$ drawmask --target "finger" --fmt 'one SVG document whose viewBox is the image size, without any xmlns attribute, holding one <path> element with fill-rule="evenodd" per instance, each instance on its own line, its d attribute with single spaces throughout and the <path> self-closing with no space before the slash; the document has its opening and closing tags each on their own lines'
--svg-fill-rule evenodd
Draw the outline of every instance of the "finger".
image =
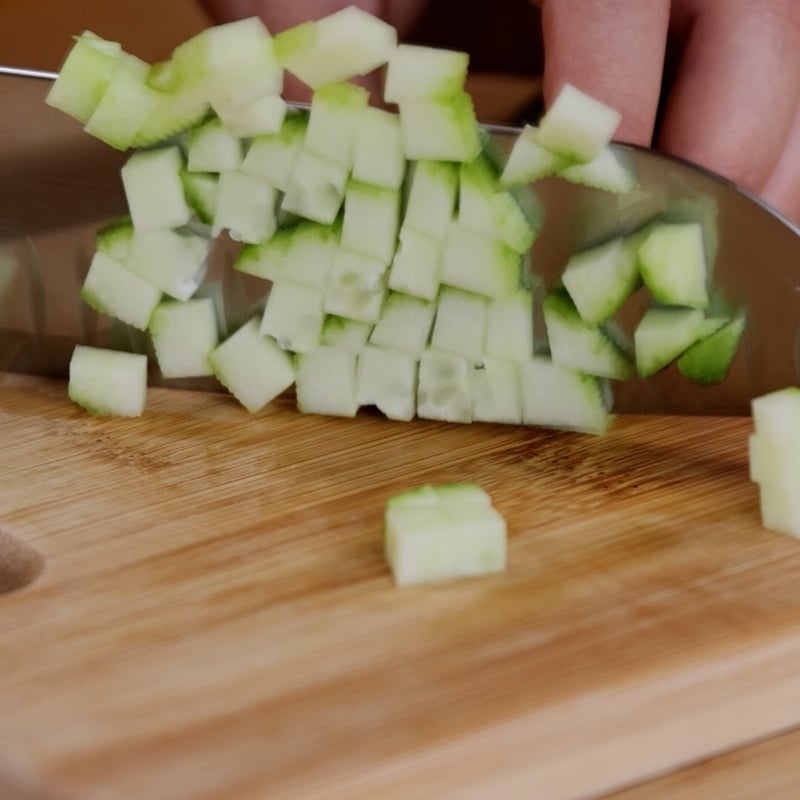
<svg viewBox="0 0 800 800">
<path fill-rule="evenodd" d="M 238 19 L 242 19 L 257 15 L 256 5 L 258 0 L 200 0 L 200 3 L 210 15 L 215 23 L 224 23 Z"/>
<path fill-rule="evenodd" d="M 693 25 L 667 105 L 659 143 L 664 149 L 714 170 L 759 194 L 784 148 L 795 113 L 800 85 L 800 4 L 795 0 L 763 0 L 757 4 L 746 0 L 707 3 Z"/>
<path fill-rule="evenodd" d="M 622 121 L 615 138 L 640 144 L 649 144 L 652 138 L 658 103 L 669 19 L 669 0 L 595 0 L 590 4 L 583 0 L 543 0 L 542 7 L 542 25 L 545 55 L 544 84 L 545 103 L 549 104 L 564 83 L 568 82 L 622 113 Z"/>
<path fill-rule="evenodd" d="M 800 226 L 800 107 L 796 112 L 793 126 L 790 132 L 785 148 L 764 188 L 763 198 L 784 214 L 796 224 Z"/>
</svg>

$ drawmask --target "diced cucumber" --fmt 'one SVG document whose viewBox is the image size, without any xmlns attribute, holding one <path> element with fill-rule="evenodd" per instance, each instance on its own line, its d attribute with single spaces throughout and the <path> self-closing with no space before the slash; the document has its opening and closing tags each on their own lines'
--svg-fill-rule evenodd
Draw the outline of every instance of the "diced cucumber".
<svg viewBox="0 0 800 800">
<path fill-rule="evenodd" d="M 793 486 L 800 494 L 800 428 L 793 432 L 787 431 L 783 439 L 771 439 L 761 433 L 755 433 L 750 436 L 748 454 L 750 478 L 754 483 Z"/>
<path fill-rule="evenodd" d="M 192 215 L 192 210 L 186 201 L 181 174 L 183 167 L 183 155 L 178 145 L 137 152 L 130 156 L 121 169 L 121 176 L 129 211 L 134 227 L 139 231 L 180 227 L 188 223 Z"/>
<path fill-rule="evenodd" d="M 359 352 L 356 377 L 356 401 L 359 406 L 374 406 L 389 419 L 407 421 L 413 419 L 416 408 L 416 389 L 417 363 L 413 357 L 406 352 L 381 348 L 372 345 L 368 345 Z"/>
<path fill-rule="evenodd" d="M 384 88 L 384 100 L 388 103 L 399 103 L 411 99 L 432 99 L 452 97 L 463 91 L 467 75 L 469 60 L 469 54 L 465 52 L 403 43 L 397 46 L 387 64 Z"/>
<path fill-rule="evenodd" d="M 259 334 L 260 320 L 254 316 L 210 353 L 209 358 L 216 377 L 249 412 L 255 413 L 291 386 L 295 379 L 295 373 L 291 355 L 279 347 L 273 338 Z"/>
<path fill-rule="evenodd" d="M 570 84 L 565 84 L 540 120 L 538 132 L 536 136 L 539 145 L 572 161 L 581 162 L 591 161 L 609 144 L 621 121 L 620 113 L 578 89 Z"/>
<path fill-rule="evenodd" d="M 637 254 L 639 239 L 634 235 L 628 238 L 619 237 L 580 251 L 571 256 L 562 274 L 561 280 L 582 318 L 589 324 L 600 324 L 617 312 L 636 288 L 639 282 L 639 272 Z"/>
<path fill-rule="evenodd" d="M 701 309 L 708 308 L 709 298 L 707 287 L 707 270 L 701 223 L 659 223 L 652 226 L 639 247 L 638 254 L 641 275 L 645 284 L 658 302 L 668 305 L 678 305 Z"/>
<path fill-rule="evenodd" d="M 562 291 L 554 291 L 547 296 L 543 302 L 543 314 L 548 336 L 551 358 L 557 364 L 592 375 L 611 379 L 626 380 L 631 376 L 633 369 L 630 359 L 600 327 L 592 325 L 584 321 L 566 292 Z"/>
<path fill-rule="evenodd" d="M 154 230 L 135 233 L 131 241 L 130 251 L 124 265 L 148 282 L 153 284 L 166 294 L 178 300 L 188 300 L 194 293 L 202 280 L 210 243 L 203 237 L 195 234 L 169 230 Z"/>
<path fill-rule="evenodd" d="M 74 348 L 69 367 L 68 397 L 93 415 L 104 415 L 138 417 L 142 415 L 146 404 L 147 384 L 147 357 L 143 355 L 82 345 L 78 345 Z"/>
<path fill-rule="evenodd" d="M 533 291 L 528 289 L 521 289 L 507 297 L 489 301 L 487 308 L 486 339 L 484 346 L 485 355 L 492 358 L 506 359 L 518 362 L 526 361 L 533 357 L 534 353 Z"/>
<path fill-rule="evenodd" d="M 46 104 L 65 113 L 85 125 L 98 105 L 123 54 L 120 44 L 106 40 L 89 31 L 85 31 L 77 37 L 45 99 Z"/>
<path fill-rule="evenodd" d="M 708 336 L 703 336 L 678 358 L 678 368 L 684 376 L 702 383 L 712 383 L 722 381 L 726 376 L 737 351 L 739 342 L 745 327 L 745 315 L 741 314 L 728 321 L 722 320 L 713 320 L 722 324 Z"/>
<path fill-rule="evenodd" d="M 386 298 L 380 317 L 369 338 L 370 343 L 386 349 L 404 352 L 418 358 L 428 344 L 437 304 L 409 295 L 391 291 Z"/>
<path fill-rule="evenodd" d="M 379 260 L 388 266 L 394 257 L 400 220 L 400 191 L 374 186 L 350 180 L 345 195 L 341 242 L 344 247 L 361 254 Z"/>
<path fill-rule="evenodd" d="M 397 44 L 397 32 L 392 26 L 352 4 L 317 21 L 306 22 L 277 34 L 275 38 L 275 52 L 280 64 L 313 89 L 335 82 L 347 80 L 359 75 L 364 75 L 385 64 L 391 56 Z"/>
<path fill-rule="evenodd" d="M 429 301 L 434 300 L 438 294 L 441 271 L 443 240 L 425 233 L 417 231 L 407 225 L 402 227 L 399 236 L 398 247 L 389 272 L 388 285 L 392 290 L 405 293 Z"/>
<path fill-rule="evenodd" d="M 493 357 L 484 357 L 482 364 L 471 372 L 472 387 L 473 416 L 475 421 L 510 424 L 521 424 L 522 420 L 521 404 L 520 371 L 519 363 L 509 359 Z"/>
<path fill-rule="evenodd" d="M 469 423 L 473 420 L 472 401 L 472 382 L 471 378 L 472 366 L 465 358 L 451 353 L 443 353 L 428 349 L 422 353 L 419 366 L 417 396 L 417 415 L 422 418 L 464 423 Z"/>
<path fill-rule="evenodd" d="M 361 182 L 390 189 L 399 189 L 402 185 L 406 172 L 406 161 L 403 147 L 402 130 L 399 115 L 374 107 L 368 107 L 361 116 L 355 138 L 354 147 L 352 177 Z"/>
<path fill-rule="evenodd" d="M 344 198 L 349 172 L 348 168 L 339 163 L 323 157 L 302 146 L 297 154 L 289 176 L 284 196 L 281 205 L 281 210 L 324 224 L 332 224 L 339 214 Z"/>
<path fill-rule="evenodd" d="M 329 314 L 324 321 L 319 344 L 348 350 L 357 353 L 361 351 L 367 343 L 373 326 L 369 323 Z"/>
<path fill-rule="evenodd" d="M 243 162 L 243 148 L 241 140 L 226 129 L 221 120 L 217 118 L 212 118 L 190 132 L 187 138 L 187 168 L 193 172 L 220 172 L 237 170 Z"/>
<path fill-rule="evenodd" d="M 458 193 L 458 166 L 449 162 L 437 161 L 421 161 L 412 165 L 409 187 L 403 221 L 403 226 L 441 238 L 446 234 L 455 215 Z"/>
<path fill-rule="evenodd" d="M 305 141 L 305 146 L 317 154 L 340 164 L 349 171 L 353 167 L 356 134 L 368 104 L 369 95 L 366 89 L 351 83 L 342 82 L 330 84 L 316 90 L 312 98 L 309 118 Z"/>
<path fill-rule="evenodd" d="M 242 103 L 235 104 L 219 102 L 214 104 L 214 110 L 228 132 L 237 137 L 244 138 L 280 132 L 285 117 L 287 113 L 287 105 L 284 99 L 278 94 L 267 94 Z"/>
<path fill-rule="evenodd" d="M 263 180 L 252 175 L 237 171 L 225 171 L 220 173 L 211 235 L 217 237 L 223 230 L 227 230 L 231 239 L 252 244 L 256 244 L 269 238 L 277 227 L 276 207 L 278 191 Z"/>
<path fill-rule="evenodd" d="M 701 310 L 688 308 L 650 308 L 644 315 L 634 331 L 635 360 L 638 373 L 641 377 L 647 377 L 658 372 L 677 358 L 695 342 L 702 331 L 705 319 Z"/>
<path fill-rule="evenodd" d="M 606 404 L 607 398 L 599 379 L 554 363 L 549 359 L 538 356 L 520 365 L 522 409 L 523 424 L 566 429 L 592 434 L 603 434 L 611 424 L 612 418 Z"/>
<path fill-rule="evenodd" d="M 521 256 L 509 248 L 500 241 L 476 232 L 458 223 L 451 223 L 444 246 L 441 274 L 442 283 L 493 298 L 504 298 L 515 294 L 521 287 Z"/>
<path fill-rule="evenodd" d="M 327 313 L 362 321 L 374 323 L 379 319 L 387 291 L 386 282 L 386 269 L 382 262 L 339 248 L 334 256 L 325 293 L 325 309 Z"/>
<path fill-rule="evenodd" d="M 173 300 L 164 301 L 157 306 L 150 321 L 149 329 L 160 371 L 164 378 L 179 378 L 208 376 L 214 374 L 209 354 L 220 344 L 216 312 L 213 300 L 207 296 L 182 302 Z"/>
<path fill-rule="evenodd" d="M 213 224 L 219 190 L 219 175 L 215 173 L 207 173 L 191 172 L 184 170 L 181 175 L 185 197 L 187 202 L 202 223 L 209 225 Z"/>
<path fill-rule="evenodd" d="M 125 150 L 131 146 L 150 115 L 159 104 L 160 96 L 158 92 L 147 85 L 149 67 L 146 62 L 130 54 L 123 53 L 98 103 L 84 126 L 85 131 L 117 150 Z"/>
<path fill-rule="evenodd" d="M 764 483 L 759 486 L 760 511 L 763 526 L 770 530 L 794 536 L 800 536 L 800 484 L 774 484 Z"/>
<path fill-rule="evenodd" d="M 464 91 L 446 98 L 418 99 L 406 99 L 399 104 L 399 112 L 403 137 L 403 146 L 406 157 L 412 160 L 433 160 L 459 162 L 472 161 L 481 152 L 481 139 L 471 96 Z"/>
<path fill-rule="evenodd" d="M 566 159 L 540 145 L 538 139 L 538 128 L 529 124 L 524 126 L 515 140 L 498 182 L 502 186 L 509 187 L 517 185 L 530 183 L 558 172 L 569 163 Z"/>
<path fill-rule="evenodd" d="M 160 289 L 140 277 L 128 269 L 115 259 L 101 252 L 96 252 L 93 258 L 80 292 L 81 299 L 99 312 L 118 319 L 141 330 L 146 329 L 151 316 L 161 297 Z"/>
<path fill-rule="evenodd" d="M 763 438 L 772 442 L 783 442 L 798 435 L 800 431 L 800 387 L 791 386 L 765 394 L 753 399 L 751 403 L 752 415 L 756 434 Z"/>
<path fill-rule="evenodd" d="M 298 353 L 310 352 L 319 346 L 324 317 L 323 306 L 323 293 L 321 289 L 312 288 L 286 280 L 280 280 L 272 284 L 266 304 L 260 330 L 263 335 L 271 335 L 281 348 Z"/>
<path fill-rule="evenodd" d="M 596 156 L 586 163 L 570 164 L 564 166 L 559 169 L 557 174 L 563 179 L 574 183 L 592 187 L 613 193 L 622 194 L 633 190 L 637 181 L 637 177 L 631 166 L 623 161 L 621 156 L 614 152 L 610 146 L 605 146 Z"/>
<path fill-rule="evenodd" d="M 124 262 L 130 250 L 130 245 L 134 232 L 131 216 L 127 214 L 113 220 L 98 230 L 95 242 L 96 251 L 101 252 L 120 262 Z"/>
<path fill-rule="evenodd" d="M 278 133 L 259 135 L 254 138 L 242 162 L 240 170 L 264 179 L 280 191 L 286 191 L 294 162 L 303 142 L 308 122 L 307 111 L 289 111 Z"/>
<path fill-rule="evenodd" d="M 356 398 L 356 376 L 357 354 L 349 349 L 326 346 L 322 346 L 309 353 L 297 355 L 297 369 L 296 388 L 297 406 L 300 412 L 333 416 L 355 417 L 359 408 Z"/>
<path fill-rule="evenodd" d="M 480 364 L 482 360 L 487 327 L 487 298 L 473 293 L 450 287 L 443 287 L 440 293 L 431 338 L 431 348 L 439 352 L 451 353 L 464 357 L 471 365 Z"/>
<path fill-rule="evenodd" d="M 193 96 L 176 93 L 159 92 L 157 104 L 146 118 L 130 145 L 137 148 L 156 146 L 202 124 L 209 117 L 210 107 L 208 103 Z M 152 67 L 148 82 L 152 87 Z"/>
</svg>

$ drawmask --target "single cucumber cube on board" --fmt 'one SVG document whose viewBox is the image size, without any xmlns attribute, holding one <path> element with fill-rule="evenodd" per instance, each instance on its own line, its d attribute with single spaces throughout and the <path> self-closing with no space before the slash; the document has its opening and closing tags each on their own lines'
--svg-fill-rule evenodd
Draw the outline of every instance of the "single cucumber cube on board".
<svg viewBox="0 0 800 800">
<path fill-rule="evenodd" d="M 337 162 L 323 157 L 302 146 L 295 159 L 281 204 L 281 210 L 324 224 L 332 224 L 338 216 L 343 203 L 349 172 L 348 168 Z"/>
<path fill-rule="evenodd" d="M 209 241 L 203 237 L 195 234 L 168 230 L 154 230 L 134 233 L 129 252 L 124 265 L 145 280 L 156 286 L 164 293 L 177 300 L 188 300 L 196 291 L 202 280 L 210 247 Z"/>
<path fill-rule="evenodd" d="M 381 261 L 386 265 L 390 264 L 395 254 L 400 218 L 401 197 L 398 190 L 377 187 L 351 180 L 345 193 L 341 240 L 342 246 L 350 250 Z"/>
<path fill-rule="evenodd" d="M 751 403 L 752 415 L 756 434 L 765 439 L 772 441 L 785 441 L 798 435 L 800 431 L 800 387 L 790 386 L 754 398 Z"/>
<path fill-rule="evenodd" d="M 702 309 L 708 308 L 709 302 L 707 283 L 707 268 L 701 223 L 659 223 L 653 225 L 639 246 L 638 253 L 641 277 L 655 299 L 660 303 Z"/>
<path fill-rule="evenodd" d="M 388 418 L 393 420 L 408 421 L 414 417 L 416 408 L 416 392 L 417 362 L 409 353 L 366 345 L 358 355 L 356 378 L 356 401 L 359 406 L 374 406 Z"/>
<path fill-rule="evenodd" d="M 472 99 L 465 91 L 446 98 L 420 99 L 406 99 L 399 104 L 399 112 L 403 137 L 404 152 L 407 158 L 413 160 L 434 160 L 458 162 L 472 161 L 481 152 L 481 140 Z"/>
<path fill-rule="evenodd" d="M 589 324 L 599 325 L 619 310 L 640 282 L 637 253 L 639 238 L 633 237 L 619 237 L 573 254 L 568 261 L 561 278 L 562 282 L 580 315 Z"/>
<path fill-rule="evenodd" d="M 124 215 L 113 220 L 99 229 L 95 241 L 96 252 L 100 252 L 123 263 L 129 252 L 131 241 L 134 234 L 133 222 L 130 215 Z"/>
<path fill-rule="evenodd" d="M 800 429 L 792 433 L 788 432 L 783 440 L 771 439 L 759 433 L 750 435 L 748 455 L 750 480 L 756 483 L 798 487 L 796 491 L 800 492 Z"/>
<path fill-rule="evenodd" d="M 121 176 L 129 211 L 134 227 L 140 231 L 181 227 L 191 220 L 192 210 L 186 201 L 181 175 L 183 168 L 183 156 L 179 147 L 175 145 L 137 152 L 129 157 L 121 169 Z"/>
<path fill-rule="evenodd" d="M 515 294 L 521 287 L 521 256 L 496 239 L 476 232 L 458 223 L 452 223 L 448 232 L 444 247 L 441 274 L 442 283 L 491 298 L 505 298 Z"/>
<path fill-rule="evenodd" d="M 493 357 L 484 357 L 482 364 L 471 372 L 472 386 L 473 417 L 475 421 L 492 423 L 515 424 L 522 424 L 520 376 L 519 362 L 508 359 Z"/>
<path fill-rule="evenodd" d="M 403 220 L 403 228 L 411 228 L 417 231 L 441 238 L 445 236 L 455 215 L 458 193 L 459 172 L 457 165 L 448 162 L 422 161 L 413 164 Z"/>
<path fill-rule="evenodd" d="M 61 111 L 85 125 L 99 103 L 123 54 L 120 44 L 106 40 L 87 30 L 77 37 L 45 99 L 48 105 Z"/>
<path fill-rule="evenodd" d="M 431 338 L 431 348 L 439 352 L 451 353 L 464 357 L 471 365 L 480 364 L 482 360 L 487 326 L 487 301 L 485 297 L 469 292 L 446 286 L 440 292 Z"/>
<path fill-rule="evenodd" d="M 296 378 L 291 355 L 279 347 L 275 340 L 260 333 L 260 320 L 254 316 L 210 353 L 209 358 L 216 377 L 249 412 L 255 413 L 290 387 Z"/>
<path fill-rule="evenodd" d="M 425 46 L 402 43 L 397 46 L 387 64 L 384 86 L 384 102 L 397 104 L 410 99 L 434 99 L 450 97 L 461 93 L 465 86 L 470 56 L 465 52 Z"/>
<path fill-rule="evenodd" d="M 354 417 L 358 410 L 358 403 L 356 399 L 356 376 L 357 354 L 350 350 L 326 346 L 322 346 L 312 352 L 297 355 L 296 397 L 298 410 L 305 413 L 333 416 Z"/>
<path fill-rule="evenodd" d="M 190 95 L 160 91 L 158 97 L 158 102 L 137 132 L 130 145 L 139 148 L 155 146 L 199 126 L 208 118 L 210 107 L 206 101 Z M 152 87 L 152 66 L 148 82 Z"/>
<path fill-rule="evenodd" d="M 678 358 L 678 367 L 683 375 L 693 380 L 704 383 L 712 383 L 722 381 L 726 376 L 737 351 L 739 343 L 745 327 L 745 316 L 741 314 L 730 320 L 713 320 L 720 323 L 719 328 L 706 337 L 702 337 Z"/>
<path fill-rule="evenodd" d="M 392 189 L 401 189 L 406 173 L 406 160 L 404 152 L 400 119 L 398 114 L 373 107 L 367 107 L 361 116 L 355 136 L 352 175 L 355 180 L 372 185 Z"/>
<path fill-rule="evenodd" d="M 557 172 L 558 176 L 570 182 L 595 188 L 612 193 L 623 194 L 631 191 L 636 187 L 637 177 L 631 165 L 625 162 L 620 155 L 614 152 L 610 146 L 606 146 L 593 158 L 587 162 L 562 166 Z"/>
<path fill-rule="evenodd" d="M 286 101 L 278 94 L 267 94 L 242 103 L 235 104 L 222 102 L 214 103 L 214 110 L 228 132 L 239 138 L 244 138 L 277 133 L 281 130 L 287 111 Z"/>
<path fill-rule="evenodd" d="M 427 349 L 422 354 L 419 365 L 417 395 L 417 417 L 452 422 L 469 423 L 473 420 L 472 401 L 472 383 L 471 378 L 472 366 L 466 358 L 450 353 L 442 353 Z"/>
<path fill-rule="evenodd" d="M 629 358 L 603 329 L 585 322 L 580 315 L 566 292 L 554 291 L 546 297 L 543 303 L 543 314 L 546 327 L 552 360 L 557 364 L 592 375 L 612 379 L 625 380 L 633 374 L 633 366 Z"/>
<path fill-rule="evenodd" d="M 386 282 L 386 268 L 382 262 L 339 248 L 334 256 L 325 293 L 325 309 L 326 313 L 372 323 L 379 319 L 387 291 Z"/>
<path fill-rule="evenodd" d="M 566 83 L 540 120 L 536 138 L 539 145 L 571 161 L 580 162 L 588 162 L 598 155 L 604 147 L 608 145 L 617 129 L 621 120 L 620 113 L 571 85 Z"/>
<path fill-rule="evenodd" d="M 405 225 L 399 232 L 398 247 L 389 272 L 388 284 L 390 289 L 430 301 L 435 300 L 439 289 L 444 240 L 416 230 Z"/>
<path fill-rule="evenodd" d="M 308 287 L 286 280 L 281 280 L 272 284 L 266 304 L 261 326 L 261 335 L 271 335 L 281 348 L 298 353 L 308 353 L 320 346 L 320 338 L 324 319 L 322 290 Z"/>
<path fill-rule="evenodd" d="M 528 124 L 523 127 L 512 147 L 499 179 L 499 185 L 506 187 L 531 183 L 547 176 L 555 174 L 570 163 L 567 159 L 543 147 L 538 141 L 538 128 Z"/>
<path fill-rule="evenodd" d="M 353 166 L 356 135 L 368 103 L 369 95 L 366 89 L 351 83 L 342 82 L 327 85 L 315 91 L 312 98 L 305 142 L 305 147 L 319 155 L 339 163 L 349 171 Z"/>
<path fill-rule="evenodd" d="M 253 139 L 241 165 L 241 171 L 260 177 L 279 190 L 286 191 L 295 159 L 301 148 L 308 122 L 307 111 L 288 111 L 279 132 L 259 135 Z"/>
<path fill-rule="evenodd" d="M 321 345 L 343 349 L 358 353 L 364 348 L 368 341 L 372 328 L 370 323 L 350 319 L 334 315 L 328 315 L 324 321 L 320 339 Z"/>
<path fill-rule="evenodd" d="M 214 373 L 209 354 L 219 346 L 219 336 L 216 312 L 213 300 L 209 296 L 185 301 L 166 300 L 157 306 L 150 321 L 149 329 L 160 371 L 164 378 L 180 378 L 210 376 Z"/>
<path fill-rule="evenodd" d="M 379 319 L 376 323 L 369 338 L 370 343 L 382 348 L 404 352 L 418 358 L 428 344 L 436 310 L 436 303 L 398 292 L 390 292 L 386 299 Z"/>
<path fill-rule="evenodd" d="M 602 385 L 598 379 L 557 364 L 546 358 L 538 356 L 520 365 L 522 412 L 523 423 L 527 425 L 558 428 L 599 435 L 605 433 L 613 420 L 606 405 L 607 397 Z"/>
<path fill-rule="evenodd" d="M 217 118 L 212 118 L 190 132 L 187 138 L 187 167 L 192 172 L 218 172 L 238 170 L 243 160 L 243 146 L 241 140 L 225 128 L 221 120 Z"/>
<path fill-rule="evenodd" d="M 355 6 L 350 5 L 317 21 L 306 22 L 277 34 L 275 38 L 275 50 L 279 63 L 287 70 L 313 89 L 332 83 L 348 80 L 359 75 L 364 75 L 384 65 L 390 58 L 397 44 L 397 32 L 391 25 Z"/>
<path fill-rule="evenodd" d="M 676 359 L 694 343 L 703 330 L 704 318 L 702 310 L 687 308 L 652 308 L 645 313 L 634 331 L 635 360 L 638 373 L 641 377 L 648 377 L 658 372 Z"/>
<path fill-rule="evenodd" d="M 139 131 L 160 101 L 160 94 L 146 84 L 150 65 L 133 55 L 123 53 L 97 105 L 84 126 L 86 132 L 115 149 L 125 150 L 132 145 Z"/>
<path fill-rule="evenodd" d="M 184 170 L 181 175 L 186 201 L 202 223 L 209 225 L 213 223 L 219 191 L 219 175 L 215 173 L 195 173 Z"/>
<path fill-rule="evenodd" d="M 161 297 L 161 290 L 125 267 L 122 263 L 101 252 L 96 252 L 91 263 L 80 292 L 81 299 L 96 310 L 142 330 L 147 328 L 150 318 Z"/>
<path fill-rule="evenodd" d="M 80 345 L 74 348 L 69 367 L 68 397 L 93 415 L 101 415 L 137 417 L 143 413 L 146 404 L 147 382 L 147 357 L 144 355 Z"/>
<path fill-rule="evenodd" d="M 799 537 L 800 533 L 800 484 L 774 484 L 764 483 L 759 486 L 760 511 L 763 527 L 773 531 Z"/>
<path fill-rule="evenodd" d="M 278 191 L 261 179 L 245 173 L 236 171 L 226 171 L 220 173 L 211 235 L 217 236 L 224 230 L 228 230 L 231 239 L 251 244 L 256 244 L 269 238 L 277 228 L 276 208 Z"/>
<path fill-rule="evenodd" d="M 534 298 L 533 291 L 529 289 L 519 289 L 516 293 L 504 298 L 490 300 L 487 307 L 486 336 L 483 350 L 485 355 L 492 358 L 505 359 L 517 362 L 527 361 L 534 356 Z"/>
</svg>

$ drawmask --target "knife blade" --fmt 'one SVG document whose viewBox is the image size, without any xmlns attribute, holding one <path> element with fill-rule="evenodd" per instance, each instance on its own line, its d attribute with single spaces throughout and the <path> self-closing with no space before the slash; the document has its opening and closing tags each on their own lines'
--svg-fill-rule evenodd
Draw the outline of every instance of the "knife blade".
<svg viewBox="0 0 800 800">
<path fill-rule="evenodd" d="M 650 149 L 615 143 L 614 152 L 629 164 L 639 178 L 632 192 L 616 195 L 549 177 L 532 186 L 541 215 L 541 231 L 529 255 L 531 269 L 544 289 L 556 284 L 570 255 L 577 250 L 636 229 L 654 219 L 701 221 L 706 237 L 716 293 L 730 308 L 746 310 L 747 326 L 727 378 L 716 385 L 700 385 L 687 380 L 672 367 L 648 378 L 614 383 L 615 411 L 686 414 L 745 414 L 753 397 L 800 381 L 800 229 L 755 196 L 708 170 Z M 97 227 L 126 211 L 119 170 L 126 156 L 90 138 L 76 123 L 43 102 L 54 74 L 0 66 L 0 101 L 7 110 L 0 139 L 0 370 L 66 377 L 71 350 L 77 342 L 149 352 L 146 334 L 101 317 L 79 301 L 79 290 L 90 261 Z M 215 296 L 224 326 L 232 329 L 252 313 L 264 295 L 263 283 L 226 268 L 234 245 L 220 240 L 215 246 L 203 290 Z M 518 128 L 485 125 L 497 144 L 507 153 L 519 132 Z M 213 380 L 165 381 L 156 375 L 153 382 L 166 386 L 219 389 Z M 642 309 L 633 298 L 619 322 L 630 330 Z M 538 346 L 547 346 L 540 334 Z"/>
</svg>

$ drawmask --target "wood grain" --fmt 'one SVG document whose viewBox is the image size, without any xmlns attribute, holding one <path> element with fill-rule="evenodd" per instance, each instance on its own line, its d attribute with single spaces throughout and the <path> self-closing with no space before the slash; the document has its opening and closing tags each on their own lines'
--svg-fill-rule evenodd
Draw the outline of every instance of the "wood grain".
<svg viewBox="0 0 800 800">
<path fill-rule="evenodd" d="M 800 548 L 796 541 L 760 529 L 755 488 L 747 481 L 746 442 L 751 423 L 743 418 L 622 417 L 603 438 L 516 427 L 391 422 L 364 413 L 355 420 L 302 416 L 288 398 L 251 417 L 225 395 L 153 390 L 145 416 L 137 420 L 92 419 L 67 402 L 62 383 L 6 375 L 0 383 L 1 471 L 0 526 L 40 551 L 47 563 L 31 587 L 0 597 L 0 754 L 31 766 L 54 788 L 91 791 L 122 800 L 250 800 L 270 798 L 582 798 L 595 797 L 800 723 Z M 383 502 L 391 493 L 419 482 L 479 481 L 510 523 L 509 572 L 432 588 L 395 589 L 382 559 L 380 529 Z"/>
</svg>

